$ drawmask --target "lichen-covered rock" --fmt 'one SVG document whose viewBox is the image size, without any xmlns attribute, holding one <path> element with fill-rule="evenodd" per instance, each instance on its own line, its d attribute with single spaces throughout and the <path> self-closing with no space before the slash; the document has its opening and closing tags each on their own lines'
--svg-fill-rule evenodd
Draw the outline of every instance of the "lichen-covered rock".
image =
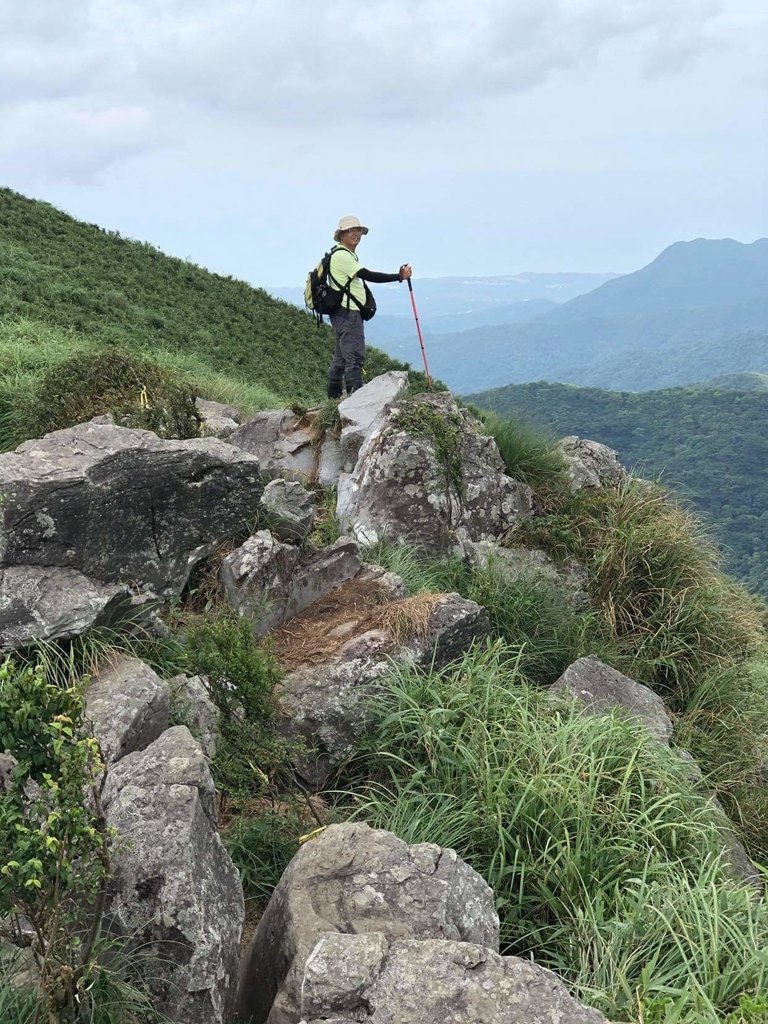
<svg viewBox="0 0 768 1024">
<path fill-rule="evenodd" d="M 340 438 L 341 469 L 347 473 L 353 470 L 361 447 L 366 438 L 383 419 L 384 415 L 393 404 L 404 395 L 408 387 L 408 374 L 404 371 L 391 371 L 376 377 L 339 403 L 338 411 L 342 427 Z"/>
<path fill-rule="evenodd" d="M 169 726 L 170 687 L 147 665 L 136 658 L 119 655 L 95 674 L 85 694 L 85 715 L 92 725 L 94 734 L 99 741 L 106 764 L 118 761 L 127 754 L 143 749 L 159 737 Z"/>
<path fill-rule="evenodd" d="M 308 958 L 301 990 L 301 1013 L 306 1024 L 334 1021 L 343 1024 L 364 1021 L 370 1024 L 570 1024 L 609 1024 L 602 1014 L 577 1002 L 553 973 L 529 961 L 514 957 L 503 957 L 479 944 L 433 939 L 404 939 L 390 943 L 382 933 L 360 935 L 329 933 L 322 936 Z"/>
<path fill-rule="evenodd" d="M 549 691 L 554 694 L 566 694 L 577 698 L 589 712 L 600 714 L 609 714 L 616 711 L 638 720 L 652 737 L 667 745 L 673 733 L 673 724 L 667 713 L 662 699 L 647 687 L 633 680 L 607 665 L 594 656 L 587 656 L 570 665 Z"/>
<path fill-rule="evenodd" d="M 218 711 L 201 676 L 188 676 L 180 674 L 168 680 L 173 702 L 178 714 L 177 721 L 187 726 L 200 744 L 204 754 L 210 760 L 215 756 L 220 736 Z"/>
<path fill-rule="evenodd" d="M 103 799 L 108 825 L 117 832 L 112 849 L 112 876 L 107 919 L 142 948 L 142 961 L 152 963 L 146 979 L 156 1008 L 178 1024 L 222 1024 L 229 1020 L 238 972 L 240 941 L 244 916 L 244 902 L 238 874 L 219 836 L 215 824 L 215 791 L 208 766 L 199 745 L 184 726 L 171 728 L 143 751 L 129 754 L 109 769 Z"/>
<path fill-rule="evenodd" d="M 423 630 L 397 643 L 383 630 L 370 631 L 347 642 L 330 662 L 298 668 L 281 680 L 275 692 L 281 712 L 283 731 L 304 740 L 307 752 L 297 759 L 296 768 L 313 789 L 320 789 L 327 780 L 331 769 L 347 758 L 366 729 L 372 699 L 381 692 L 383 679 L 390 673 L 391 662 L 407 662 L 438 670 L 464 653 L 472 643 L 487 636 L 491 630 L 487 612 L 477 604 L 454 594 L 439 596 L 431 607 Z"/>
<path fill-rule="evenodd" d="M 164 440 L 151 432 L 88 422 L 23 444 L 13 452 L 0 455 L 0 563 L 4 566 L 42 566 L 74 569 L 95 580 L 108 583 L 137 582 L 163 596 L 179 595 L 194 565 L 213 551 L 221 541 L 241 531 L 243 521 L 255 516 L 261 491 L 258 461 L 218 439 Z"/>
<path fill-rule="evenodd" d="M 568 606 L 575 610 L 583 610 L 589 607 L 590 601 L 587 589 L 588 576 L 585 567 L 572 557 L 559 565 L 550 554 L 543 549 L 499 545 L 491 540 L 465 544 L 465 552 L 470 562 L 474 565 L 494 570 L 504 579 L 512 581 L 525 578 L 537 579 L 561 592 Z"/>
<path fill-rule="evenodd" d="M 463 542 L 497 538 L 516 523 L 532 514 L 532 493 L 527 486 L 504 475 L 502 460 L 493 438 L 480 432 L 477 422 L 447 393 L 421 395 L 393 407 L 361 447 L 354 472 L 340 476 L 337 515 L 344 528 L 362 542 L 372 543 L 384 538 L 409 543 L 433 554 L 453 550 L 463 551 Z"/>
<path fill-rule="evenodd" d="M 44 566 L 18 565 L 0 569 L 0 649 L 11 649 L 23 646 L 37 640 L 71 639 L 90 628 L 113 620 L 121 611 L 131 607 L 131 593 L 127 584 L 105 583 L 92 579 L 75 569 Z"/>
<path fill-rule="evenodd" d="M 619 485 L 627 479 L 626 469 L 620 464 L 616 451 L 598 442 L 568 435 L 559 442 L 558 449 L 565 458 L 567 476 L 570 482 L 570 488 L 573 493 L 585 488 L 599 488 Z"/>
<path fill-rule="evenodd" d="M 388 939 L 435 938 L 478 943 L 491 949 L 498 949 L 498 922 L 492 892 L 483 879 L 451 850 L 428 844 L 407 845 L 392 834 L 360 824 L 330 825 L 322 834 L 306 843 L 292 860 L 275 891 L 253 939 L 242 971 L 238 994 L 238 1013 L 255 1024 L 286 1024 L 301 1019 L 301 992 L 307 960 L 323 933 L 382 934 Z"/>
<path fill-rule="evenodd" d="M 357 545 L 348 539 L 342 539 L 324 549 L 305 552 L 276 540 L 269 531 L 259 531 L 222 561 L 221 576 L 229 602 L 239 613 L 251 621 L 255 637 L 259 637 L 296 615 L 336 587 L 355 576 L 362 567 Z"/>
<path fill-rule="evenodd" d="M 297 481 L 289 481 L 280 478 L 270 481 L 265 487 L 261 500 L 261 506 L 266 514 L 270 530 L 282 540 L 294 543 L 301 543 L 307 538 L 312 529 L 317 509 L 316 500 L 313 494 Z"/>
</svg>

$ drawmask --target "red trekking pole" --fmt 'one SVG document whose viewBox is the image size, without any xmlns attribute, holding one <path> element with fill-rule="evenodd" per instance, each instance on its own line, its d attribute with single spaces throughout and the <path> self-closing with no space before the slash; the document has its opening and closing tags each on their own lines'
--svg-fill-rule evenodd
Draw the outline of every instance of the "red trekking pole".
<svg viewBox="0 0 768 1024">
<path fill-rule="evenodd" d="M 411 279 L 407 277 L 407 282 L 416 325 L 425 371 L 428 388 L 431 390 L 432 386 L 432 382 L 427 361 L 427 357 L 422 335 L 419 318 L 416 306 Z"/>
</svg>

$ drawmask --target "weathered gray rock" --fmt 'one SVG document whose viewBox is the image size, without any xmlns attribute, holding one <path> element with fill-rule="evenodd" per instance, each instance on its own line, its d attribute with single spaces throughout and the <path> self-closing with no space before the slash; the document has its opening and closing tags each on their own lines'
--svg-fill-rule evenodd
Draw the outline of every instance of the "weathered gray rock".
<svg viewBox="0 0 768 1024">
<path fill-rule="evenodd" d="M 366 438 L 383 420 L 385 414 L 393 404 L 404 395 L 408 387 L 408 374 L 404 371 L 391 371 L 376 377 L 339 403 L 338 410 L 342 426 L 340 438 L 341 469 L 345 472 L 351 472 L 354 468 L 361 446 Z"/>
<path fill-rule="evenodd" d="M 143 751 L 127 755 L 109 770 L 103 798 L 108 824 L 117 831 L 112 851 L 113 876 L 108 910 L 111 923 L 141 945 L 144 959 L 151 958 L 151 969 L 147 979 L 155 1008 L 180 1024 L 222 1024 L 229 1019 L 238 971 L 240 941 L 245 907 L 239 877 L 215 827 L 215 791 L 204 754 L 185 726 L 171 728 Z"/>
<path fill-rule="evenodd" d="M 289 481 L 279 478 L 270 481 L 266 486 L 261 498 L 261 508 L 266 512 L 269 529 L 282 540 L 294 543 L 301 543 L 307 538 L 312 529 L 317 509 L 316 499 L 313 494 L 297 481 Z"/>
<path fill-rule="evenodd" d="M 561 564 L 557 564 L 550 554 L 543 549 L 514 546 L 502 546 L 492 541 L 481 541 L 476 543 L 470 542 L 464 545 L 466 556 L 473 565 L 491 568 L 505 579 L 516 580 L 525 577 L 538 579 L 562 592 L 567 604 L 575 610 L 583 610 L 589 607 L 590 601 L 587 591 L 587 570 L 573 558 Z"/>
<path fill-rule="evenodd" d="M 358 573 L 362 565 L 356 543 L 345 538 L 319 551 L 304 552 L 293 546 L 280 543 L 267 531 L 259 531 L 222 561 L 221 576 L 229 603 L 243 616 L 252 622 L 255 637 L 262 636 L 277 626 L 298 614 L 317 600 Z"/>
<path fill-rule="evenodd" d="M 616 486 L 627 480 L 627 471 L 618 460 L 617 453 L 612 449 L 598 442 L 568 435 L 559 442 L 558 448 L 566 460 L 566 473 L 570 481 L 570 489 L 574 493 L 584 488 L 595 488 Z"/>
<path fill-rule="evenodd" d="M 221 438 L 227 438 L 238 427 L 240 418 L 238 410 L 231 406 L 197 397 L 195 401 L 196 407 L 202 418 L 201 433 L 205 436 L 213 436 Z"/>
<path fill-rule="evenodd" d="M 302 1018 L 310 1024 L 365 1021 L 374 1024 L 574 1024 L 609 1024 L 602 1014 L 577 1002 L 553 973 L 524 959 L 502 956 L 478 944 L 434 939 L 404 939 L 389 943 L 382 933 L 360 935 L 329 933 L 321 937 L 307 960 L 301 991 Z"/>
<path fill-rule="evenodd" d="M 353 473 L 340 475 L 337 514 L 345 530 L 366 544 L 383 538 L 410 543 L 432 554 L 463 549 L 464 542 L 495 538 L 532 513 L 532 493 L 527 486 L 504 475 L 502 460 L 493 438 L 480 432 L 477 424 L 465 410 L 459 408 L 449 392 L 419 396 L 392 408 L 381 425 L 370 434 L 362 446 Z M 438 429 L 453 432 L 456 445 L 437 445 L 431 429 L 435 424 Z M 427 426 L 422 430 L 406 424 L 416 418 Z"/>
<path fill-rule="evenodd" d="M 99 741 L 105 763 L 112 764 L 131 752 L 142 750 L 155 740 L 169 727 L 170 687 L 147 665 L 136 658 L 119 655 L 95 675 L 85 694 L 85 714 L 92 725 L 94 734 Z"/>
<path fill-rule="evenodd" d="M 409 662 L 437 670 L 463 654 L 473 642 L 486 637 L 491 629 L 487 612 L 478 605 L 455 594 L 441 595 L 431 609 L 423 631 L 392 648 L 392 638 L 384 630 L 375 630 L 353 638 L 339 650 L 332 661 L 314 666 L 304 666 L 287 675 L 277 686 L 275 693 L 281 712 L 284 733 L 304 739 L 306 751 L 296 763 L 297 770 L 313 789 L 320 789 L 328 779 L 331 768 L 341 763 L 352 751 L 365 730 L 371 702 L 381 689 L 392 662 Z"/>
<path fill-rule="evenodd" d="M 325 932 L 362 934 L 381 933 L 388 939 L 435 938 L 472 942 L 498 949 L 498 917 L 494 908 L 493 893 L 481 877 L 452 851 L 429 844 L 408 846 L 392 834 L 360 824 L 330 825 L 321 835 L 305 844 L 291 861 L 273 895 L 250 946 L 238 989 L 238 1013 L 255 1024 L 295 1024 L 301 1016 L 301 990 L 307 958 Z"/>
<path fill-rule="evenodd" d="M 638 720 L 652 737 L 667 745 L 673 733 L 673 724 L 667 713 L 662 699 L 646 686 L 638 683 L 602 662 L 595 655 L 579 659 L 568 668 L 550 689 L 553 694 L 569 694 L 582 702 L 587 710 L 599 714 L 609 714 L 614 711 L 618 711 Z"/>
<path fill-rule="evenodd" d="M 232 432 L 228 439 L 229 443 L 245 450 L 258 458 L 263 479 L 272 479 L 280 477 L 305 483 L 313 483 L 317 475 L 318 459 L 314 436 L 304 417 L 296 415 L 290 408 L 259 413 Z"/>
<path fill-rule="evenodd" d="M 257 459 L 217 439 L 165 440 L 148 431 L 88 423 L 23 443 L 15 452 L 0 455 L 0 492 L 5 497 L 0 508 L 0 565 L 18 565 L 72 568 L 102 583 L 139 582 L 162 596 L 179 595 L 193 566 L 241 528 L 243 521 L 255 516 L 261 491 Z"/>
<path fill-rule="evenodd" d="M 328 488 L 337 485 L 341 471 L 341 451 L 339 438 L 327 434 L 322 441 L 318 458 L 317 473 L 317 484 L 324 488 Z"/>
<path fill-rule="evenodd" d="M 204 754 L 210 760 L 215 756 L 220 736 L 217 708 L 210 696 L 204 681 L 200 676 L 188 676 L 180 674 L 168 680 L 174 706 L 179 710 L 178 721 L 185 725 L 200 744 Z"/>
<path fill-rule="evenodd" d="M 10 649 L 22 646 L 36 640 L 68 639 L 79 635 L 90 628 L 110 621 L 131 606 L 132 599 L 130 589 L 126 584 L 104 583 L 91 579 L 75 569 L 40 566 L 18 565 L 0 569 L 0 649 Z"/>
</svg>

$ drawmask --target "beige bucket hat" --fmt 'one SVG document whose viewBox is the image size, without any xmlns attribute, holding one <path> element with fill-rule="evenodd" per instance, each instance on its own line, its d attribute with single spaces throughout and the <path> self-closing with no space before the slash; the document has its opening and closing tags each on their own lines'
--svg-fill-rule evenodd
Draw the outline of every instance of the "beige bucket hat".
<svg viewBox="0 0 768 1024">
<path fill-rule="evenodd" d="M 364 235 L 369 233 L 369 228 L 362 225 L 358 218 L 354 216 L 345 216 L 340 219 L 337 229 L 334 234 L 334 241 L 338 242 L 340 238 L 341 233 L 351 228 L 355 228 L 359 227 Z"/>
</svg>

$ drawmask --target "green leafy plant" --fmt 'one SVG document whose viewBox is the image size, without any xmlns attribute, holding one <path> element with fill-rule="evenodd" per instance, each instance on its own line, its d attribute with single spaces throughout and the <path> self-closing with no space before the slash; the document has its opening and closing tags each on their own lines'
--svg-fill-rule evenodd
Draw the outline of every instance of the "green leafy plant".
<svg viewBox="0 0 768 1024">
<path fill-rule="evenodd" d="M 460 415 L 455 413 L 444 414 L 426 401 L 415 398 L 403 403 L 391 421 L 391 427 L 406 430 L 414 435 L 426 437 L 433 445 L 436 459 L 442 470 L 446 492 L 453 492 L 460 500 L 464 496 L 465 486 L 461 447 L 461 434 L 463 423 Z"/>
</svg>

